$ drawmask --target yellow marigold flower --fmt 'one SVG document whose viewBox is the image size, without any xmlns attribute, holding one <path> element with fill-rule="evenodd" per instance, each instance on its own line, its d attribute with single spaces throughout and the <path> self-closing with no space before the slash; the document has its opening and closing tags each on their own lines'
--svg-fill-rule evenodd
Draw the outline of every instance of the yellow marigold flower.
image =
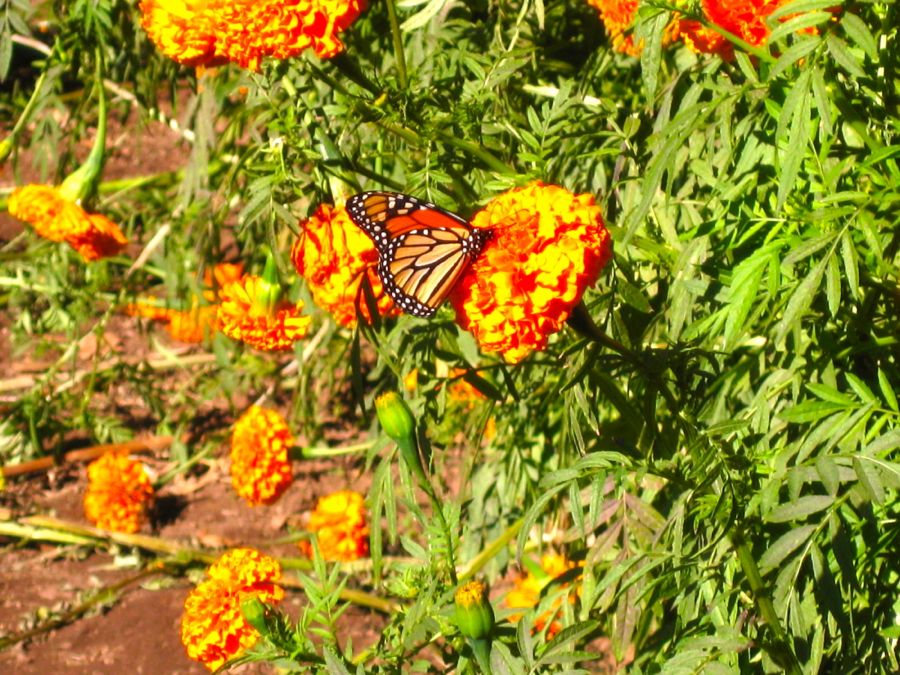
<svg viewBox="0 0 900 675">
<path fill-rule="evenodd" d="M 239 280 L 226 284 L 220 292 L 220 303 L 218 314 L 220 330 L 233 339 L 238 340 L 258 349 L 272 351 L 290 349 L 294 342 L 307 336 L 311 318 L 300 315 L 304 304 L 281 303 L 270 312 L 260 300 L 262 279 L 254 275 L 246 275 Z"/>
<path fill-rule="evenodd" d="M 26 185 L 15 190 L 9 198 L 8 209 L 11 215 L 30 224 L 39 235 L 54 242 L 68 242 L 87 262 L 119 253 L 129 242 L 117 225 L 101 214 L 89 214 L 76 203 L 64 197 L 56 187 L 42 185 Z"/>
<path fill-rule="evenodd" d="M 231 470 L 232 484 L 239 495 L 252 505 L 270 504 L 277 500 L 290 485 L 293 478 L 290 453 L 294 440 L 286 423 L 278 412 L 252 405 L 236 423 L 233 431 L 231 451 Z"/>
<path fill-rule="evenodd" d="M 336 561 L 351 561 L 367 556 L 369 552 L 367 513 L 362 495 L 354 491 L 344 490 L 320 498 L 315 509 L 311 514 L 308 526 L 309 531 L 315 534 L 321 555 L 325 560 Z M 309 557 L 312 553 L 312 547 L 308 541 L 298 542 L 302 551 Z"/>
<path fill-rule="evenodd" d="M 460 325 L 473 333 L 484 351 L 500 351 L 508 362 L 519 362 L 532 351 L 545 349 L 549 335 L 560 330 L 586 289 L 595 283 L 612 252 L 610 236 L 604 225 L 600 210 L 591 194 L 575 195 L 560 187 L 535 182 L 525 187 L 514 189 L 494 199 L 473 217 L 472 226 L 492 228 L 495 234 L 450 295 Z"/>
<path fill-rule="evenodd" d="M 349 327 L 355 325 L 357 317 L 357 305 L 366 322 L 370 320 L 368 307 L 360 288 L 364 276 L 368 278 L 381 315 L 396 314 L 397 310 L 389 297 L 384 293 L 381 281 L 375 270 L 378 260 L 378 254 L 370 238 L 350 220 L 345 208 L 324 204 L 304 223 L 302 236 L 292 246 L 291 257 L 299 275 L 305 279 L 316 305 L 332 314 L 338 324 Z"/>
<path fill-rule="evenodd" d="M 255 550 L 245 548 L 228 551 L 207 570 L 209 579 L 199 584 L 186 599 L 181 625 L 181 638 L 189 657 L 202 663 L 211 671 L 218 669 L 228 660 L 236 657 L 255 644 L 259 636 L 257 631 L 247 623 L 241 611 L 242 601 L 255 597 L 268 604 L 276 604 L 284 598 L 284 589 L 276 584 L 282 575 L 278 561 Z"/>
<path fill-rule="evenodd" d="M 84 499 L 84 509 L 86 518 L 101 528 L 124 533 L 133 533 L 139 530 L 153 501 L 154 491 L 150 480 L 141 463 L 120 452 L 107 452 L 88 466 L 88 484 Z"/>
<path fill-rule="evenodd" d="M 576 563 L 569 561 L 563 554 L 547 554 L 541 557 L 540 567 L 544 574 L 537 575 L 527 572 L 514 581 L 514 588 L 507 593 L 505 604 L 511 608 L 530 608 L 536 606 L 540 600 L 541 593 L 548 585 L 571 569 L 576 568 Z M 535 627 L 536 631 L 542 631 L 561 603 L 561 598 L 554 603 L 554 609 L 545 612 L 535 620 Z M 559 622 L 553 620 L 548 629 L 548 636 L 553 637 L 563 628 Z M 514 623 L 520 619 L 522 615 L 514 614 L 509 617 Z M 574 595 L 570 592 L 567 596 L 570 602 L 574 602 Z"/>
<path fill-rule="evenodd" d="M 350 26 L 365 6 L 364 0 L 142 0 L 140 6 L 142 13 L 142 24 L 153 42 L 170 58 L 189 66 L 215 66 L 230 62 L 255 71 L 265 57 L 284 59 L 296 56 L 310 47 L 320 58 L 331 58 L 344 48 L 337 35 Z"/>
</svg>

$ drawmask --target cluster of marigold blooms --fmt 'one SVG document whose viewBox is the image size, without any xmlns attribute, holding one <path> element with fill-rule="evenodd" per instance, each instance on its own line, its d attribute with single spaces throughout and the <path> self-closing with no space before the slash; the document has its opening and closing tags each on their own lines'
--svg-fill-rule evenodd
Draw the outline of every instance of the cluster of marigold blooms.
<svg viewBox="0 0 900 675">
<path fill-rule="evenodd" d="M 734 57 L 734 46 L 716 27 L 729 33 L 754 47 L 762 47 L 767 43 L 771 30 L 767 19 L 780 7 L 787 4 L 791 0 L 701 0 L 699 4 L 704 21 L 685 18 L 676 13 L 665 30 L 664 42 L 670 44 L 681 41 L 692 51 L 703 54 L 716 54 L 728 62 Z M 643 44 L 634 40 L 633 32 L 639 5 L 639 0 L 587 0 L 598 12 L 616 50 L 632 56 L 639 56 Z M 816 33 L 814 28 L 805 32 Z M 789 15 L 780 19 L 787 20 Z"/>
</svg>

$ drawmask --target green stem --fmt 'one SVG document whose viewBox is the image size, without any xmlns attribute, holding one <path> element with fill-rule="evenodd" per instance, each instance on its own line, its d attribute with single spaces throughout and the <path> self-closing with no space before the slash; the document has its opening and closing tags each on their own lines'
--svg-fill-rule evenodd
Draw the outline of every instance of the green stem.
<svg viewBox="0 0 900 675">
<path fill-rule="evenodd" d="M 520 518 L 511 525 L 498 537 L 487 545 L 480 553 L 461 569 L 458 576 L 460 582 L 466 581 L 478 573 L 485 564 L 499 553 L 511 541 L 516 537 L 525 521 L 525 518 Z"/>
<path fill-rule="evenodd" d="M 515 174 L 514 170 L 483 147 L 473 142 L 464 139 L 458 138 L 447 132 L 441 131 L 436 135 L 447 143 L 454 146 L 475 157 L 492 170 L 502 175 Z"/>
<path fill-rule="evenodd" d="M 408 81 L 401 34 L 394 0 L 387 0 L 387 6 L 392 37 L 394 51 L 397 64 L 397 72 L 400 88 L 405 91 L 408 87 Z"/>
<path fill-rule="evenodd" d="M 346 77 L 376 97 L 381 96 L 383 92 L 381 87 L 368 78 L 348 56 L 343 51 L 331 59 L 331 63 Z M 329 83 L 333 88 L 337 89 L 343 93 L 349 95 L 348 91 L 338 83 L 328 77 Z M 323 75 L 322 71 L 318 71 Z"/>
<path fill-rule="evenodd" d="M 767 588 L 763 580 L 749 545 L 743 535 L 737 531 L 729 535 L 733 544 L 743 572 L 750 586 L 758 610 L 774 636 L 774 642 L 763 647 L 778 664 L 790 675 L 800 675 L 802 671 L 797 658 L 793 651 L 787 634 L 782 626 Z"/>
<path fill-rule="evenodd" d="M 301 459 L 323 458 L 349 455 L 358 453 L 367 450 L 372 447 L 373 441 L 366 442 L 338 447 L 324 447 L 320 446 L 311 448 L 307 447 L 298 448 L 294 448 L 291 455 Z"/>
</svg>

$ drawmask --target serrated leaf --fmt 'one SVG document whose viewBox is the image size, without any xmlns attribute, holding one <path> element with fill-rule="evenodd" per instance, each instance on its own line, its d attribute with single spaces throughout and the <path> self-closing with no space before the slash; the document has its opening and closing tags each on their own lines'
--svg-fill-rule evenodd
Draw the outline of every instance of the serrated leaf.
<svg viewBox="0 0 900 675">
<path fill-rule="evenodd" d="M 815 295 L 819 288 L 829 255 L 816 264 L 812 270 L 796 288 L 789 301 L 782 317 L 775 329 L 775 341 L 776 345 L 782 345 L 787 334 L 794 328 L 794 324 L 800 321 L 803 315 L 809 308 Z"/>
<path fill-rule="evenodd" d="M 851 52 L 845 42 L 832 33 L 828 33 L 826 37 L 826 42 L 829 52 L 837 63 L 850 74 L 863 79 L 867 78 L 866 73 L 857 59 Z"/>
<path fill-rule="evenodd" d="M 822 400 L 838 404 L 843 407 L 855 406 L 857 403 L 853 398 L 828 385 L 821 383 L 807 383 L 806 388 L 818 398 Z"/>
<path fill-rule="evenodd" d="M 846 12 L 841 15 L 840 25 L 849 38 L 861 48 L 871 60 L 876 61 L 878 57 L 877 45 L 876 40 L 863 20 L 858 16 L 850 12 Z"/>
<path fill-rule="evenodd" d="M 803 160 L 806 156 L 811 122 L 811 109 L 809 85 L 809 70 L 803 72 L 788 97 L 798 96 L 799 100 L 793 112 L 791 125 L 786 144 L 779 149 L 782 155 L 781 169 L 778 186 L 777 205 L 777 210 L 781 210 L 794 186 Z"/>
<path fill-rule="evenodd" d="M 841 280 L 840 269 L 837 256 L 828 256 L 828 264 L 826 270 L 826 296 L 830 313 L 832 317 L 836 317 L 840 307 L 841 297 Z"/>
<path fill-rule="evenodd" d="M 850 293 L 854 300 L 858 299 L 859 280 L 858 263 L 858 257 L 849 232 L 845 230 L 841 236 L 841 255 Z"/>
<path fill-rule="evenodd" d="M 884 488 L 881 482 L 880 477 L 874 467 L 871 463 L 862 459 L 858 456 L 854 456 L 852 461 L 854 470 L 860 482 L 871 501 L 880 505 L 884 503 L 885 495 Z"/>
<path fill-rule="evenodd" d="M 830 457 L 826 455 L 820 455 L 816 460 L 815 465 L 816 471 L 819 476 L 822 483 L 829 495 L 836 496 L 840 483 L 840 472 L 837 463 Z"/>
<path fill-rule="evenodd" d="M 759 560 L 759 570 L 763 575 L 780 566 L 787 557 L 805 543 L 816 529 L 816 525 L 805 525 L 785 533 L 773 542 Z"/>
<path fill-rule="evenodd" d="M 833 504 L 835 500 L 834 496 L 826 495 L 809 495 L 797 499 L 789 503 L 781 504 L 769 513 L 765 515 L 764 520 L 767 522 L 786 522 L 803 519 L 810 515 L 826 509 Z"/>
<path fill-rule="evenodd" d="M 898 402 L 892 387 L 885 373 L 881 368 L 878 372 L 879 387 L 883 397 L 888 406 L 895 412 L 898 412 Z"/>
</svg>

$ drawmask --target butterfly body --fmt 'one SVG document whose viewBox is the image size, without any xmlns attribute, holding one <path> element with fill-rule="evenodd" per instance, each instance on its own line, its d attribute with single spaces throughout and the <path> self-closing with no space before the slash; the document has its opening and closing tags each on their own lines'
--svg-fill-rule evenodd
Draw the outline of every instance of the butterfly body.
<svg viewBox="0 0 900 675">
<path fill-rule="evenodd" d="M 491 235 L 489 230 L 474 228 L 464 219 L 435 205 L 401 193 L 381 192 L 367 192 L 352 196 L 346 204 L 349 217 L 373 240 L 379 255 L 377 271 L 387 293 L 402 311 L 421 317 L 432 317 L 468 267 L 478 256 Z"/>
</svg>

